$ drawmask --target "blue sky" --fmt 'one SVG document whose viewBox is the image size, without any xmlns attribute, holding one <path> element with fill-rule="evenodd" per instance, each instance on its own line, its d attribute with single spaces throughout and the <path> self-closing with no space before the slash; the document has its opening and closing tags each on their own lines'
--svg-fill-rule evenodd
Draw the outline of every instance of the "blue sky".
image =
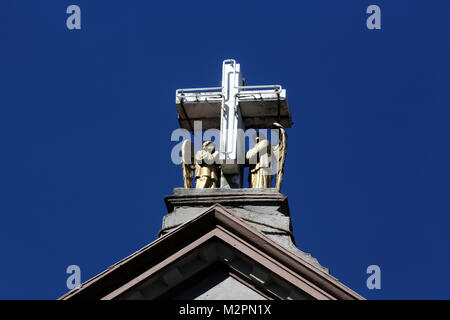
<svg viewBox="0 0 450 320">
<path fill-rule="evenodd" d="M 450 109 L 450 26 L 448 1 L 226 1 L 43 1 L 9 0 L 0 3 L 0 212 L 0 299 L 54 299 L 66 292 L 67 265 L 80 265 L 83 282 L 156 238 L 165 210 L 163 197 L 182 185 L 181 168 L 170 162 L 171 132 L 178 127 L 174 97 L 176 88 L 220 86 L 221 62 L 228 57 L 238 59 L 248 85 L 281 84 L 287 89 L 294 126 L 288 130 L 289 146 L 283 191 L 289 198 L 297 246 L 317 258 L 338 279 L 368 299 L 450 299 L 450 236 L 448 230 L 450 222 Z M 72 3 L 81 6 L 82 30 L 70 31 L 66 28 L 66 7 Z M 366 29 L 366 8 L 373 3 L 381 7 L 382 30 Z M 373 264 L 381 267 L 381 290 L 366 289 L 366 267 Z"/>
</svg>

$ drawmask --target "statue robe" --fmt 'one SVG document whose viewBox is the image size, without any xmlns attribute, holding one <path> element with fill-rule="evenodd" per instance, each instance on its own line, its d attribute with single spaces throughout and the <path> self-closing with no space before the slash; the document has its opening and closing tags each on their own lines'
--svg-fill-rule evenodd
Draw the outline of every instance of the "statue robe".
<svg viewBox="0 0 450 320">
<path fill-rule="evenodd" d="M 272 168 L 271 163 L 271 146 L 268 140 L 265 139 L 260 141 L 251 149 L 247 152 L 246 157 L 250 165 L 249 172 L 249 183 L 251 188 L 270 188 L 273 176 Z"/>
<path fill-rule="evenodd" d="M 215 162 L 218 156 L 217 151 L 213 154 L 205 150 L 199 150 L 195 155 L 195 174 L 196 188 L 217 188 L 219 184 L 218 167 Z"/>
</svg>

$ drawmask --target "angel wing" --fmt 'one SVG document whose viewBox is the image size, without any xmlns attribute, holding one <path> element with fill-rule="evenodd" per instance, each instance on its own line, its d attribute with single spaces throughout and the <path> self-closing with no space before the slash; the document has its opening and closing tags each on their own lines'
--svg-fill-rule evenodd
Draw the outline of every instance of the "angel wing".
<svg viewBox="0 0 450 320">
<path fill-rule="evenodd" d="M 192 188 L 192 183 L 194 172 L 194 150 L 192 142 L 189 140 L 184 140 L 181 147 L 182 168 L 184 184 L 184 188 Z"/>
<path fill-rule="evenodd" d="M 287 136 L 284 127 L 276 122 L 272 124 L 279 129 L 279 141 L 277 145 L 272 148 L 273 154 L 277 162 L 276 175 L 276 188 L 280 191 L 281 187 L 284 171 L 284 165 L 286 156 L 287 148 Z"/>
</svg>

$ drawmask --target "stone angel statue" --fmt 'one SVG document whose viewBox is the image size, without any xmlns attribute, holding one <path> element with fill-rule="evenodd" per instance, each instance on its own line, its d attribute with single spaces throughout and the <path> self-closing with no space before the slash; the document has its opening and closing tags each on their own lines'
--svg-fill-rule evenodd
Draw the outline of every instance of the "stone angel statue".
<svg viewBox="0 0 450 320">
<path fill-rule="evenodd" d="M 284 127 L 278 123 L 272 123 L 275 127 L 279 128 L 279 140 L 277 146 L 272 146 L 262 133 L 258 133 L 254 136 L 255 146 L 246 153 L 246 158 L 249 164 L 249 184 L 251 188 L 271 188 L 273 176 L 273 159 L 276 159 L 276 180 L 275 187 L 280 190 L 283 177 L 287 146 L 287 136 Z"/>
<path fill-rule="evenodd" d="M 215 151 L 215 144 L 211 141 L 207 141 L 203 143 L 201 150 L 194 154 L 193 144 L 189 140 L 185 140 L 182 144 L 181 150 L 182 158 L 182 165 L 184 185 L 185 188 L 192 188 L 192 183 L 194 176 L 194 169 L 195 171 L 195 180 L 196 188 L 217 188 L 219 185 L 219 171 L 220 167 L 218 163 L 219 152 Z"/>
<path fill-rule="evenodd" d="M 275 187 L 280 191 L 282 183 L 284 172 L 284 165 L 286 157 L 287 151 L 287 136 L 284 127 L 276 122 L 272 124 L 279 129 L 279 140 L 277 145 L 272 148 L 274 156 L 277 162 L 276 181 Z"/>
</svg>

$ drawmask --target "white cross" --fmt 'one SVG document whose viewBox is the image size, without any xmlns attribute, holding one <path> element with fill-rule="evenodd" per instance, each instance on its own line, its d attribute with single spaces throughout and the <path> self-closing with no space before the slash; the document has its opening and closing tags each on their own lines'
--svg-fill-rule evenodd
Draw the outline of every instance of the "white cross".
<svg viewBox="0 0 450 320">
<path fill-rule="evenodd" d="M 231 163 L 238 159 L 239 141 L 237 135 L 237 130 L 240 129 L 245 130 L 245 129 L 238 103 L 238 95 L 242 81 L 240 69 L 240 65 L 235 62 L 235 60 L 226 60 L 223 62 L 222 75 L 222 93 L 223 97 L 220 121 L 220 159 Z"/>
<path fill-rule="evenodd" d="M 245 140 L 239 134 L 247 128 L 271 128 L 273 122 L 280 122 L 285 127 L 290 127 L 292 123 L 286 97 L 286 91 L 278 85 L 260 86 L 243 86 L 240 65 L 234 59 L 226 59 L 222 65 L 222 86 L 210 88 L 180 89 L 176 90 L 176 101 L 180 125 L 183 128 L 193 131 L 192 121 L 202 120 L 203 131 L 211 128 L 220 129 L 220 145 L 219 150 L 222 163 L 222 172 L 221 187 L 242 187 L 242 164 Z"/>
</svg>

